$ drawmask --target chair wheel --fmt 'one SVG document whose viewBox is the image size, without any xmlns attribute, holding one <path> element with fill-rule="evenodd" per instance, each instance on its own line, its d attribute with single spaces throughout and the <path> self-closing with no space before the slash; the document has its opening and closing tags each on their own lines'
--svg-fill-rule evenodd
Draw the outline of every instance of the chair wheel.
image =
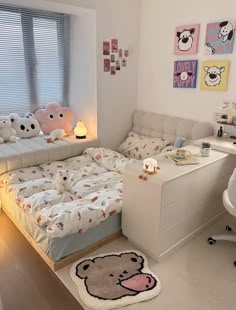
<svg viewBox="0 0 236 310">
<path fill-rule="evenodd" d="M 236 268 L 236 261 L 234 261 L 234 265 Z"/>
<path fill-rule="evenodd" d="M 216 241 L 217 240 L 215 240 L 211 237 L 209 238 L 208 239 L 208 244 L 210 245 L 214 245 Z"/>
<path fill-rule="evenodd" d="M 228 225 L 227 224 L 225 228 L 227 232 L 228 231 L 231 232 L 232 230 L 232 228 Z"/>
</svg>

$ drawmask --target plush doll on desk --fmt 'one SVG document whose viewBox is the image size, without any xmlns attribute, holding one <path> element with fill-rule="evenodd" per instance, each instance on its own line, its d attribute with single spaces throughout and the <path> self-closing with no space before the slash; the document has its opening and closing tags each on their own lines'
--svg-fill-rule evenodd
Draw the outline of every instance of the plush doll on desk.
<svg viewBox="0 0 236 310">
<path fill-rule="evenodd" d="M 144 174 L 140 175 L 139 174 L 139 178 L 146 181 L 148 176 L 149 175 L 153 175 L 160 171 L 160 167 L 158 167 L 157 162 L 155 159 L 151 158 L 147 158 L 143 160 L 143 170 Z"/>
<path fill-rule="evenodd" d="M 0 143 L 8 142 L 16 142 L 16 131 L 12 128 L 11 123 L 11 119 L 7 116 L 0 116 Z"/>
</svg>

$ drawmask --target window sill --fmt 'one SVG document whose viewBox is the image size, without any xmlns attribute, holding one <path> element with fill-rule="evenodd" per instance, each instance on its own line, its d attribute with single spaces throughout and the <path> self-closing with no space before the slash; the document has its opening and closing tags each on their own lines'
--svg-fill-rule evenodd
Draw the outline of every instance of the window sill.
<svg viewBox="0 0 236 310">
<path fill-rule="evenodd" d="M 50 161 L 58 160 L 62 160 L 71 157 L 77 156 L 81 154 L 86 148 L 91 147 L 95 147 L 99 146 L 99 141 L 94 137 L 89 136 L 85 139 L 76 139 L 74 135 L 65 138 L 62 140 L 56 140 L 52 143 L 47 143 L 45 136 L 40 136 L 27 139 L 21 139 L 14 143 L 6 143 L 0 144 L 0 174 L 16 169 L 37 165 Z"/>
</svg>

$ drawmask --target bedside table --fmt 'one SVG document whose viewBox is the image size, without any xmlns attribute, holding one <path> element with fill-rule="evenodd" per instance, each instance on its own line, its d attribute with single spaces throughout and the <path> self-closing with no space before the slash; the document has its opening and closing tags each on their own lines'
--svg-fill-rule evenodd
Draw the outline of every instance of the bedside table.
<svg viewBox="0 0 236 310">
<path fill-rule="evenodd" d="M 157 260 L 164 257 L 174 249 L 191 238 L 198 232 L 202 231 L 211 222 L 224 211 L 222 200 L 222 193 L 227 186 L 228 180 L 236 164 L 236 157 L 230 155 L 225 153 L 213 150 L 210 157 L 200 157 L 200 163 L 195 165 L 177 166 L 162 154 L 154 157 L 157 161 L 161 169 L 159 174 L 149 176 L 147 181 L 140 180 L 139 176 L 142 172 L 142 162 L 131 165 L 126 168 L 123 175 L 123 193 L 122 226 L 123 233 L 132 242 L 141 249 Z M 200 147 L 191 145 L 183 148 L 190 151 L 194 154 L 200 153 Z"/>
</svg>

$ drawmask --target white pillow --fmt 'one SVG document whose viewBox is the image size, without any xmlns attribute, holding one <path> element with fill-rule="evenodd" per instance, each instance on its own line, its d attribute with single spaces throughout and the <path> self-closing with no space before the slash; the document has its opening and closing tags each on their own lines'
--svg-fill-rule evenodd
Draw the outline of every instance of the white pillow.
<svg viewBox="0 0 236 310">
<path fill-rule="evenodd" d="M 170 141 L 165 140 L 162 138 L 150 137 L 139 135 L 138 134 L 134 132 L 130 132 L 128 136 L 124 142 L 118 148 L 119 152 L 129 158 L 134 158 L 139 160 L 144 159 L 151 156 L 159 154 L 165 146 L 166 147 L 169 143 L 170 145 Z"/>
</svg>

